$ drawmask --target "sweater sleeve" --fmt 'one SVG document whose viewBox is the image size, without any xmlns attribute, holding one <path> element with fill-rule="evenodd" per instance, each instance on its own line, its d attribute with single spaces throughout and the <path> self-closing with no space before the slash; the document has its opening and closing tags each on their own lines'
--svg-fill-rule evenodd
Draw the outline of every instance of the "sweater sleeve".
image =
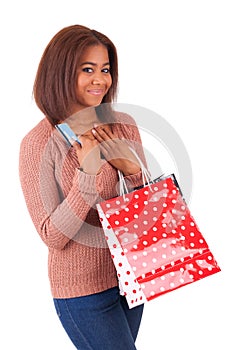
<svg viewBox="0 0 233 350">
<path fill-rule="evenodd" d="M 35 227 L 42 239 L 48 247 L 62 250 L 68 242 L 75 236 L 83 224 L 87 215 L 91 208 L 98 200 L 102 185 L 102 172 L 98 176 L 86 174 L 76 169 L 74 175 L 71 180 L 71 185 L 69 191 L 66 197 L 62 195 L 55 177 L 54 163 L 49 155 L 48 151 L 44 152 L 49 142 L 43 144 L 30 137 L 26 137 L 21 141 L 19 160 L 19 172 L 22 189 L 28 210 Z"/>
</svg>

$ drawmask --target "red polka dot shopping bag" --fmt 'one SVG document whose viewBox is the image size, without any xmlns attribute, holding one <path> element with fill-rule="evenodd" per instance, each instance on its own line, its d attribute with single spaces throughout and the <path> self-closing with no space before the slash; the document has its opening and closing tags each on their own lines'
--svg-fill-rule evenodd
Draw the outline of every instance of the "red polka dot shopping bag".
<svg viewBox="0 0 233 350">
<path fill-rule="evenodd" d="M 97 204 L 98 213 L 118 276 L 121 294 L 125 295 L 130 309 L 131 308 L 151 300 L 161 295 L 219 272 L 220 269 L 207 243 L 199 229 L 183 197 L 174 174 L 172 174 L 149 183 L 141 188 Z"/>
</svg>

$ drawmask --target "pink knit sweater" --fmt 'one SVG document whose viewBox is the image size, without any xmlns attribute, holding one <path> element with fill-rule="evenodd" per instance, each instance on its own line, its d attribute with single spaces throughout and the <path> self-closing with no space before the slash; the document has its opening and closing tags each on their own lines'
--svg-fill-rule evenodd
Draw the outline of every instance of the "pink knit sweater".
<svg viewBox="0 0 233 350">
<path fill-rule="evenodd" d="M 22 189 L 29 213 L 37 231 L 48 248 L 48 270 L 52 296 L 56 298 L 67 298 L 93 294 L 118 285 L 115 268 L 101 227 L 95 205 L 98 202 L 118 195 L 117 188 L 118 177 L 116 169 L 107 162 L 102 166 L 101 171 L 98 175 L 89 175 L 79 170 L 79 163 L 74 149 L 68 146 L 56 129 L 44 118 L 24 137 L 21 143 L 19 161 L 19 172 Z M 145 162 L 141 144 L 140 134 L 132 118 L 125 114 L 117 112 L 117 119 L 119 123 L 113 125 L 113 130 L 119 138 L 123 137 L 131 141 L 141 158 Z M 141 172 L 126 177 L 132 186 L 136 187 L 142 184 Z"/>
</svg>

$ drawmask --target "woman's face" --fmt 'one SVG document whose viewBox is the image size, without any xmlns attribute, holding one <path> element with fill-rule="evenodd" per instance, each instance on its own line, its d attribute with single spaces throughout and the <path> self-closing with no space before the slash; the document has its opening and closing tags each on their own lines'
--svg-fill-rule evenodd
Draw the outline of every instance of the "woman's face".
<svg viewBox="0 0 233 350">
<path fill-rule="evenodd" d="M 99 105 L 111 86 L 112 82 L 110 71 L 110 66 L 108 52 L 105 46 L 101 45 L 95 45 L 87 48 L 81 57 L 80 62 L 78 69 L 78 73 L 76 87 L 76 91 L 78 103 L 75 107 L 75 112 L 87 107 L 95 106 Z"/>
</svg>

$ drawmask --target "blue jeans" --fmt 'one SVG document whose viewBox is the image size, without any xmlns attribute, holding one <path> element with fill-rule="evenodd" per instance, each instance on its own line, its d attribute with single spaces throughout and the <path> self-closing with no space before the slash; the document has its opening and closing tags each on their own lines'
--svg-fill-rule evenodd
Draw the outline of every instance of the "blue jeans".
<svg viewBox="0 0 233 350">
<path fill-rule="evenodd" d="M 125 297 L 121 296 L 117 287 L 115 287 L 102 292 L 82 297 L 63 299 L 54 299 L 55 308 L 62 324 L 70 339 L 78 350 L 136 350 L 135 343 L 141 321 L 143 310 L 143 304 L 129 310 Z"/>
</svg>

